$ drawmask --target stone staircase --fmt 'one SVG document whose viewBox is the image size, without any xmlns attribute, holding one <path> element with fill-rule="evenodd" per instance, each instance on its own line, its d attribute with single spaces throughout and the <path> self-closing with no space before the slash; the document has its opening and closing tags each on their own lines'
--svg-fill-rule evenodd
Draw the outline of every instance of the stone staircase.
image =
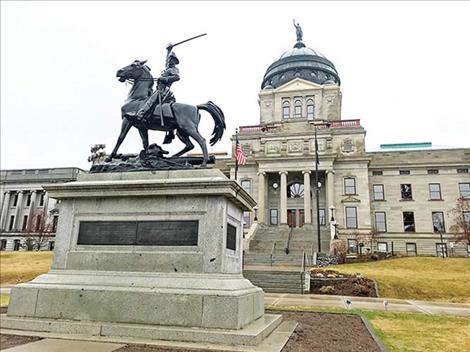
<svg viewBox="0 0 470 352">
<path fill-rule="evenodd" d="M 295 271 L 275 271 L 253 270 L 244 270 L 243 275 L 256 286 L 262 288 L 264 292 L 273 293 L 295 293 L 297 294 L 308 293 L 310 289 L 310 277 L 308 273 L 302 273 Z"/>
<path fill-rule="evenodd" d="M 260 225 L 256 233 L 249 243 L 249 249 L 245 252 L 244 259 L 244 264 L 249 265 L 273 265 L 298 266 L 300 269 L 304 251 L 307 256 L 307 259 L 311 265 L 312 245 L 314 252 L 317 248 L 316 232 L 311 225 L 293 229 L 288 242 L 290 227 Z M 325 252 L 329 250 L 329 233 L 326 229 L 321 232 L 322 244 L 322 248 Z M 287 245 L 290 250 L 286 253 Z"/>
</svg>

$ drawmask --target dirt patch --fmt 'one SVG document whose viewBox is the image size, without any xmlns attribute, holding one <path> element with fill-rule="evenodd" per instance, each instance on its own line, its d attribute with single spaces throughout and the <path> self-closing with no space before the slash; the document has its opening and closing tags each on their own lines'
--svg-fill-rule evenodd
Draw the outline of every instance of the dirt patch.
<svg viewBox="0 0 470 352">
<path fill-rule="evenodd" d="M 283 352 L 309 352 L 313 351 L 330 352 L 354 352 L 359 351 L 376 352 L 380 352 L 380 350 L 359 316 L 346 314 L 340 314 L 309 312 L 287 312 L 271 311 L 271 313 L 282 314 L 284 321 L 295 321 L 299 324 L 282 351 Z M 115 351 L 118 352 L 198 352 L 194 350 L 183 349 L 165 348 L 147 345 L 141 345 L 129 344 Z M 12 335 L 1 335 L 1 349 L 7 348 L 39 340 L 41 338 Z"/>
<path fill-rule="evenodd" d="M 11 334 L 1 334 L 0 337 L 0 350 L 2 350 L 21 345 L 37 341 L 42 339 L 43 338 L 31 336 L 9 335 Z"/>
<path fill-rule="evenodd" d="M 362 276 L 355 274 L 345 274 L 333 270 L 311 269 L 310 293 L 348 296 L 371 297 L 378 297 L 375 282 L 372 280 L 364 278 Z"/>
<path fill-rule="evenodd" d="M 289 320 L 298 321 L 299 325 L 281 352 L 309 352 L 313 351 L 330 352 L 354 352 L 359 351 L 376 352 L 380 352 L 380 350 L 359 316 L 342 314 L 299 312 L 282 312 L 284 320 Z"/>
</svg>

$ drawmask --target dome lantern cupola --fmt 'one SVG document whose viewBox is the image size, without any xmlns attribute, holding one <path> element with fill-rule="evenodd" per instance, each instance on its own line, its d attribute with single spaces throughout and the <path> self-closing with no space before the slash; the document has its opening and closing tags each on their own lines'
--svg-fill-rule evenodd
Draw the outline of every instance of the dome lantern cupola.
<svg viewBox="0 0 470 352">
<path fill-rule="evenodd" d="M 273 63 L 269 66 L 264 76 L 261 89 L 269 89 L 276 88 L 296 78 L 300 78 L 318 84 L 331 84 L 340 85 L 340 79 L 337 71 L 333 63 L 327 59 L 324 55 L 305 46 L 302 39 L 304 35 L 299 24 L 294 21 L 294 25 L 296 29 L 297 40 L 293 48 L 285 52 Z"/>
</svg>

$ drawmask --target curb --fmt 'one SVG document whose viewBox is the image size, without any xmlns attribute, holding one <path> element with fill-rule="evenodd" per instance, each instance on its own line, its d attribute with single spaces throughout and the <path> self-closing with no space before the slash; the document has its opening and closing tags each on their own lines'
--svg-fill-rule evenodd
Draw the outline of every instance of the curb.
<svg viewBox="0 0 470 352">
<path fill-rule="evenodd" d="M 375 341 L 381 352 L 388 352 L 388 351 L 379 338 L 376 334 L 374 330 L 367 319 L 362 316 L 363 315 L 358 314 L 358 316 L 359 316 L 366 327 L 373 339 Z"/>
</svg>

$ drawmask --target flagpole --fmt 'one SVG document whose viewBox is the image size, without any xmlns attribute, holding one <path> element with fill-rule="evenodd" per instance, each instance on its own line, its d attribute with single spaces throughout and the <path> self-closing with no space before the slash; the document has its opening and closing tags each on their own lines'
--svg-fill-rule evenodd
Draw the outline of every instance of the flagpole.
<svg viewBox="0 0 470 352">
<path fill-rule="evenodd" d="M 235 154 L 235 181 L 237 181 L 238 167 L 237 149 L 239 143 L 238 136 L 238 128 L 236 128 L 236 137 Z"/>
</svg>

